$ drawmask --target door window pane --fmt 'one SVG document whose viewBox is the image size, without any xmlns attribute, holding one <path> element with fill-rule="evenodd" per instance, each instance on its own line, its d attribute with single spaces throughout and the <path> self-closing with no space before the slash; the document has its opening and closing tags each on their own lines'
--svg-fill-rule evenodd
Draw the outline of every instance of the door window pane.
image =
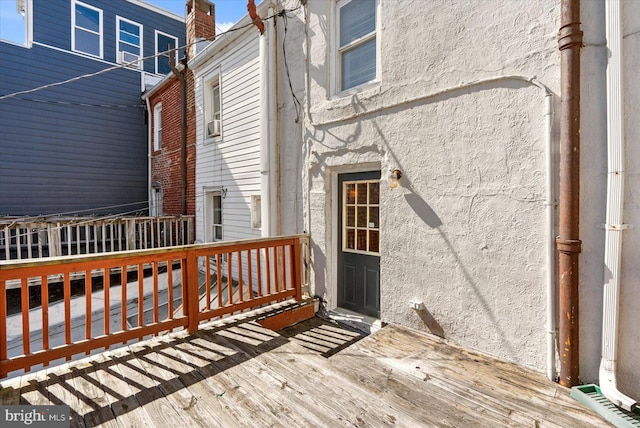
<svg viewBox="0 0 640 428">
<path fill-rule="evenodd" d="M 355 249 L 355 229 L 348 229 L 347 232 L 346 248 L 349 249 Z"/>
<path fill-rule="evenodd" d="M 366 180 L 368 181 L 348 182 L 343 182 L 343 205 L 342 209 L 343 221 L 343 250 L 349 250 L 357 252 L 379 253 L 380 225 L 379 190 L 379 180 Z"/>
<path fill-rule="evenodd" d="M 372 252 L 379 252 L 379 233 L 378 231 L 370 230 L 369 233 L 369 251 Z"/>
<path fill-rule="evenodd" d="M 347 209 L 346 222 L 346 226 L 349 227 L 354 227 L 355 225 L 355 209 L 357 209 L 353 206 L 349 206 L 345 209 Z"/>
<path fill-rule="evenodd" d="M 347 184 L 346 187 L 346 202 L 349 204 L 354 204 L 355 202 L 355 192 L 356 192 L 355 188 L 355 184 Z"/>
</svg>

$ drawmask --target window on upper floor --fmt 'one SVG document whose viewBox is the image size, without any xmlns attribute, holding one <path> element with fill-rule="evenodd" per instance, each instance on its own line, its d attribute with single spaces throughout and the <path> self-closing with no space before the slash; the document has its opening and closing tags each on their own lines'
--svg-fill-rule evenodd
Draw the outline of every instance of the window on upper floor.
<svg viewBox="0 0 640 428">
<path fill-rule="evenodd" d="M 214 74 L 208 77 L 204 82 L 204 103 L 205 115 L 204 119 L 205 127 L 204 131 L 205 139 L 209 139 L 218 137 L 222 135 L 221 114 L 222 107 L 221 104 L 221 95 L 220 74 L 218 69 Z"/>
<path fill-rule="evenodd" d="M 338 90 L 343 91 L 377 79 L 378 74 L 377 33 L 377 18 L 378 0 L 342 0 L 337 3 L 338 39 L 337 59 Z"/>
<path fill-rule="evenodd" d="M 156 74 L 167 74 L 171 72 L 170 61 L 170 53 L 169 51 L 171 48 L 176 49 L 174 55 L 177 64 L 178 38 L 156 30 L 155 34 L 156 58 Z"/>
<path fill-rule="evenodd" d="M 103 30 L 103 25 L 102 10 L 78 1 L 72 0 L 72 50 L 101 58 L 103 57 L 103 42 L 102 38 Z"/>
<path fill-rule="evenodd" d="M 116 19 L 117 31 L 117 63 L 130 64 L 129 66 L 135 68 L 142 68 L 142 46 L 143 29 L 142 25 L 118 16 Z"/>
<path fill-rule="evenodd" d="M 162 146 L 162 102 L 155 105 L 153 113 L 153 130 L 154 128 L 153 137 L 153 143 L 154 151 L 161 150 Z"/>
<path fill-rule="evenodd" d="M 18 0 L 16 1 L 0 1 L 0 40 L 17 44 L 30 48 L 32 44 L 32 0 Z"/>
</svg>

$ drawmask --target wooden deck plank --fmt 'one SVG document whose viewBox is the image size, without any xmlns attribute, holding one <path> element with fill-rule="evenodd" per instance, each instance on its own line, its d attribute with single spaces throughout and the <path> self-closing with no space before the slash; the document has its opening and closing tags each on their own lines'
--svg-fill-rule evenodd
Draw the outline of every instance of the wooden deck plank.
<svg viewBox="0 0 640 428">
<path fill-rule="evenodd" d="M 327 405 L 328 393 L 317 382 L 301 386 L 297 384 L 300 376 L 295 377 L 285 376 L 271 369 L 252 356 L 248 357 L 246 353 L 240 352 L 227 357 L 241 365 L 252 375 L 245 380 L 257 386 L 268 406 L 269 401 L 273 401 L 274 405 L 270 406 L 273 412 L 281 417 L 281 423 L 286 425 L 301 426 L 328 426 L 335 425 L 335 418 L 328 415 L 324 407 Z M 230 330 L 242 331 L 251 335 L 260 334 L 264 337 L 269 337 L 269 329 L 262 332 L 246 328 L 247 324 L 243 324 Z M 217 334 L 218 344 L 235 348 L 234 343 Z M 283 350 L 278 349 L 277 352 L 280 356 Z M 270 339 L 276 339 L 278 335 L 274 335 Z"/>
<path fill-rule="evenodd" d="M 69 367 L 69 363 L 56 368 L 47 370 L 47 374 L 48 380 L 47 387 L 51 404 L 60 405 L 68 405 L 70 409 L 69 419 L 71 427 L 85 427 L 84 421 L 79 412 L 80 408 L 79 400 L 73 383 L 74 374 Z"/>
<path fill-rule="evenodd" d="M 87 376 L 87 372 L 91 372 L 95 369 L 91 363 L 92 358 L 68 364 L 72 373 L 72 377 L 70 383 L 75 390 L 75 394 L 78 400 L 76 412 L 81 419 L 86 427 L 92 427 L 96 426 L 108 428 L 118 428 L 118 424 L 115 416 L 110 407 L 104 391 L 91 377 Z"/>
<path fill-rule="evenodd" d="M 477 426 L 600 427 L 610 425 L 569 396 L 567 390 L 545 379 L 542 374 L 486 355 L 454 346 L 441 339 L 401 327 L 389 326 L 363 339 L 361 334 L 316 318 L 276 333 L 263 327 L 244 314 L 240 317 L 212 323 L 191 336 L 183 331 L 0 383 L 0 404 L 68 404 L 76 418 L 72 426 L 85 427 L 171 426 L 178 427 L 344 426 L 472 427 Z"/>
<path fill-rule="evenodd" d="M 260 415 L 259 426 L 276 426 L 283 421 L 293 422 L 286 415 L 278 414 L 277 406 L 262 399 L 261 394 L 255 394 L 255 385 L 246 379 L 251 376 L 244 369 L 244 363 L 248 361 L 247 355 L 240 355 L 232 359 L 231 355 L 239 353 L 214 340 L 215 334 L 210 335 L 200 331 L 198 335 L 201 340 L 197 342 L 197 346 L 177 349 L 180 355 L 196 367 L 196 370 L 206 378 L 207 382 L 222 392 L 220 398 L 225 401 L 229 400 L 233 403 L 237 402 L 244 403 L 240 406 L 225 405 L 225 409 L 233 410 L 237 417 L 247 426 L 256 426 L 256 415 Z M 201 352 L 198 348 L 224 356 L 209 362 L 197 354 Z"/>
<path fill-rule="evenodd" d="M 162 390 L 158 388 L 158 382 L 150 375 L 155 373 L 152 368 L 158 368 L 157 364 L 150 365 L 144 373 L 134 369 L 143 365 L 138 362 L 138 355 L 132 347 L 126 352 L 116 352 L 111 356 L 115 364 L 109 368 L 113 375 L 120 378 L 128 385 L 128 394 L 135 397 L 139 404 L 145 411 L 154 426 L 169 426 L 173 425 L 186 426 L 193 426 L 193 421 L 173 406 L 170 400 L 166 398 Z"/>
<path fill-rule="evenodd" d="M 290 341 L 272 352 L 263 352 L 258 348 L 246 345 L 242 342 L 238 342 L 233 345 L 238 347 L 244 352 L 250 354 L 253 358 L 284 374 L 289 385 L 317 392 L 322 402 L 320 408 L 328 410 L 335 423 L 345 422 L 351 425 L 360 426 L 392 426 L 396 424 L 403 426 L 415 426 L 422 425 L 419 420 L 405 413 L 395 411 L 393 405 L 383 401 L 374 396 L 368 395 L 367 400 L 359 399 L 365 395 L 363 390 L 357 384 L 337 378 L 328 360 L 294 342 Z"/>
<path fill-rule="evenodd" d="M 163 397 L 159 401 L 172 408 L 161 417 L 166 418 L 176 413 L 178 414 L 165 422 L 160 420 L 157 424 L 167 426 L 171 424 L 175 426 L 219 426 L 214 416 L 206 412 L 202 415 L 194 411 L 194 406 L 198 399 L 186 389 L 179 377 L 193 370 L 182 363 L 166 357 L 164 349 L 175 345 L 170 341 L 159 340 L 148 344 L 153 346 L 134 345 L 130 348 L 137 358 L 121 365 L 123 370 L 127 370 L 133 374 L 134 378 L 139 380 L 139 384 L 150 390 L 155 391 Z M 163 409 L 157 409 L 153 411 L 160 411 Z"/>
<path fill-rule="evenodd" d="M 516 423 L 552 421 L 560 426 L 573 427 L 576 423 L 595 424 L 594 426 L 610 426 L 605 423 L 585 414 L 584 409 L 576 406 L 564 408 L 559 413 L 552 410 L 558 406 L 558 401 L 555 397 L 558 386 L 548 381 L 540 374 L 521 367 L 515 370 L 516 365 L 507 363 L 485 355 L 446 344 L 439 339 L 433 338 L 405 329 L 399 329 L 392 326 L 387 330 L 371 337 L 353 347 L 352 351 L 359 350 L 386 360 L 396 367 L 419 378 L 426 377 L 440 389 L 468 399 L 482 403 L 485 408 L 506 412 Z M 411 352 L 402 356 L 400 349 Z M 473 396 L 481 397 L 479 402 Z M 392 359 L 387 355 L 396 355 Z M 493 363 L 497 362 L 495 369 Z"/>
<path fill-rule="evenodd" d="M 118 425 L 128 427 L 134 427 L 153 426 L 153 422 L 145 410 L 135 396 L 128 393 L 129 388 L 125 380 L 120 378 L 113 368 L 115 362 L 108 352 L 97 356 L 95 360 L 94 370 L 87 372 L 86 376 L 101 385 L 104 391 L 106 400 L 115 416 Z"/>
<path fill-rule="evenodd" d="M 21 377 L 20 390 L 21 398 L 19 404 L 42 405 L 50 405 L 51 403 L 49 399 L 49 392 L 47 389 L 47 375 L 46 370 L 41 370 L 28 377 Z"/>
</svg>

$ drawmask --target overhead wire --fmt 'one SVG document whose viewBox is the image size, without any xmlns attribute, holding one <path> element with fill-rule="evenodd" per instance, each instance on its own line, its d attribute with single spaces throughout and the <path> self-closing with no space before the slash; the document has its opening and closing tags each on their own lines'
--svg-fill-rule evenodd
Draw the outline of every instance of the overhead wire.
<svg viewBox="0 0 640 428">
<path fill-rule="evenodd" d="M 289 67 L 286 54 L 286 40 L 288 28 L 288 21 L 287 10 L 283 10 L 277 14 L 283 18 L 284 26 L 284 32 L 282 44 L 283 57 L 284 61 L 285 69 L 288 81 L 288 85 L 290 89 L 294 104 L 296 112 L 296 116 L 295 123 L 299 123 L 300 119 L 300 114 L 303 109 L 302 105 L 300 101 L 297 97 L 293 88 L 290 73 Z M 288 10 L 291 11 L 299 9 L 301 6 L 300 4 L 297 9 Z"/>
<path fill-rule="evenodd" d="M 119 64 L 94 72 L 81 75 L 57 82 L 47 84 L 26 90 L 18 91 L 0 96 L 0 101 L 16 97 L 20 95 L 24 95 L 29 94 L 43 90 L 72 83 L 81 80 L 97 76 L 116 70 L 127 68 L 138 62 L 156 58 L 160 56 L 165 56 L 176 50 L 183 50 L 197 43 L 202 42 L 202 39 L 175 48 L 156 53 L 156 54 L 143 57 L 136 61 Z M 255 23 L 251 22 L 236 28 L 232 28 L 216 36 L 216 38 L 232 32 L 239 31 L 254 25 Z M 279 13 L 263 18 L 262 21 L 267 21 L 275 18 L 285 11 L 290 12 L 294 11 L 300 8 L 300 4 L 297 8 L 291 9 L 285 9 Z M 203 39 L 213 42 L 215 38 L 207 38 Z"/>
<path fill-rule="evenodd" d="M 117 108 L 131 108 L 140 106 L 128 105 L 104 105 L 43 100 L 37 99 L 23 98 L 18 96 L 36 92 L 54 87 L 60 86 L 84 79 L 97 76 L 115 70 L 129 67 L 133 62 L 120 64 L 99 71 L 78 76 L 65 80 L 44 85 L 34 88 L 28 90 L 20 91 L 0 96 L 0 101 L 6 99 L 17 97 L 27 101 L 62 104 Z M 94 212 L 134 205 L 142 205 L 146 206 L 129 211 L 100 217 L 103 218 L 120 217 L 127 214 L 139 212 L 144 209 L 148 208 L 149 200 L 130 203 L 92 208 L 80 210 L 64 212 L 35 216 L 24 216 L 14 219 L 10 226 L 19 222 L 23 222 L 40 219 L 47 217 L 57 217 L 75 215 L 88 212 Z M 283 18 L 284 25 L 283 48 L 283 54 L 288 82 L 296 111 L 296 123 L 299 122 L 302 105 L 293 88 L 286 53 L 286 40 L 288 25 L 287 14 L 299 10 L 302 6 L 300 1 L 297 7 L 290 9 L 284 9 L 275 14 L 262 18 L 263 22 L 279 17 Z M 142 61 L 169 54 L 176 50 L 181 50 L 202 41 L 202 38 L 196 42 L 188 43 L 177 48 L 168 50 L 144 57 L 135 62 Z M 247 28 L 255 24 L 251 22 L 242 26 L 230 29 L 217 35 L 216 38 L 237 31 Z M 196 197 L 204 195 L 204 192 L 196 196 Z M 93 218 L 85 221 L 88 222 L 93 221 Z M 206 39 L 212 42 L 216 39 Z"/>
</svg>

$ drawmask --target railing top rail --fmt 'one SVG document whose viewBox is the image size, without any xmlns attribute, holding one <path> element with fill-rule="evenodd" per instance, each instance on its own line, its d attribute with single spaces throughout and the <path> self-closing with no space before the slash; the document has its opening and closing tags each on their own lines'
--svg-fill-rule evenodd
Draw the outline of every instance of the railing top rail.
<svg viewBox="0 0 640 428">
<path fill-rule="evenodd" d="M 0 226 L 4 227 L 7 226 L 16 227 L 19 225 L 38 224 L 47 223 L 68 223 L 100 221 L 105 221 L 114 222 L 132 220 L 168 220 L 184 219 L 196 217 L 192 215 L 158 216 L 131 216 L 112 214 L 113 215 L 97 216 L 61 217 L 49 217 L 45 216 L 37 217 L 18 217 L 14 218 L 10 217 L 0 217 Z"/>
<path fill-rule="evenodd" d="M 263 238 L 245 239 L 239 240 L 203 243 L 152 249 L 133 250 L 90 254 L 61 256 L 36 259 L 16 260 L 12 260 L 0 261 L 0 270 L 6 271 L 7 270 L 42 267 L 75 263 L 109 261 L 129 259 L 133 257 L 145 257 L 157 255 L 168 256 L 172 254 L 178 255 L 184 251 L 195 250 L 207 250 L 214 249 L 221 252 L 228 251 L 234 251 L 236 247 L 243 247 L 268 243 L 272 243 L 276 244 L 294 239 L 298 239 L 305 240 L 309 239 L 309 234 L 295 234 L 291 235 Z"/>
</svg>

